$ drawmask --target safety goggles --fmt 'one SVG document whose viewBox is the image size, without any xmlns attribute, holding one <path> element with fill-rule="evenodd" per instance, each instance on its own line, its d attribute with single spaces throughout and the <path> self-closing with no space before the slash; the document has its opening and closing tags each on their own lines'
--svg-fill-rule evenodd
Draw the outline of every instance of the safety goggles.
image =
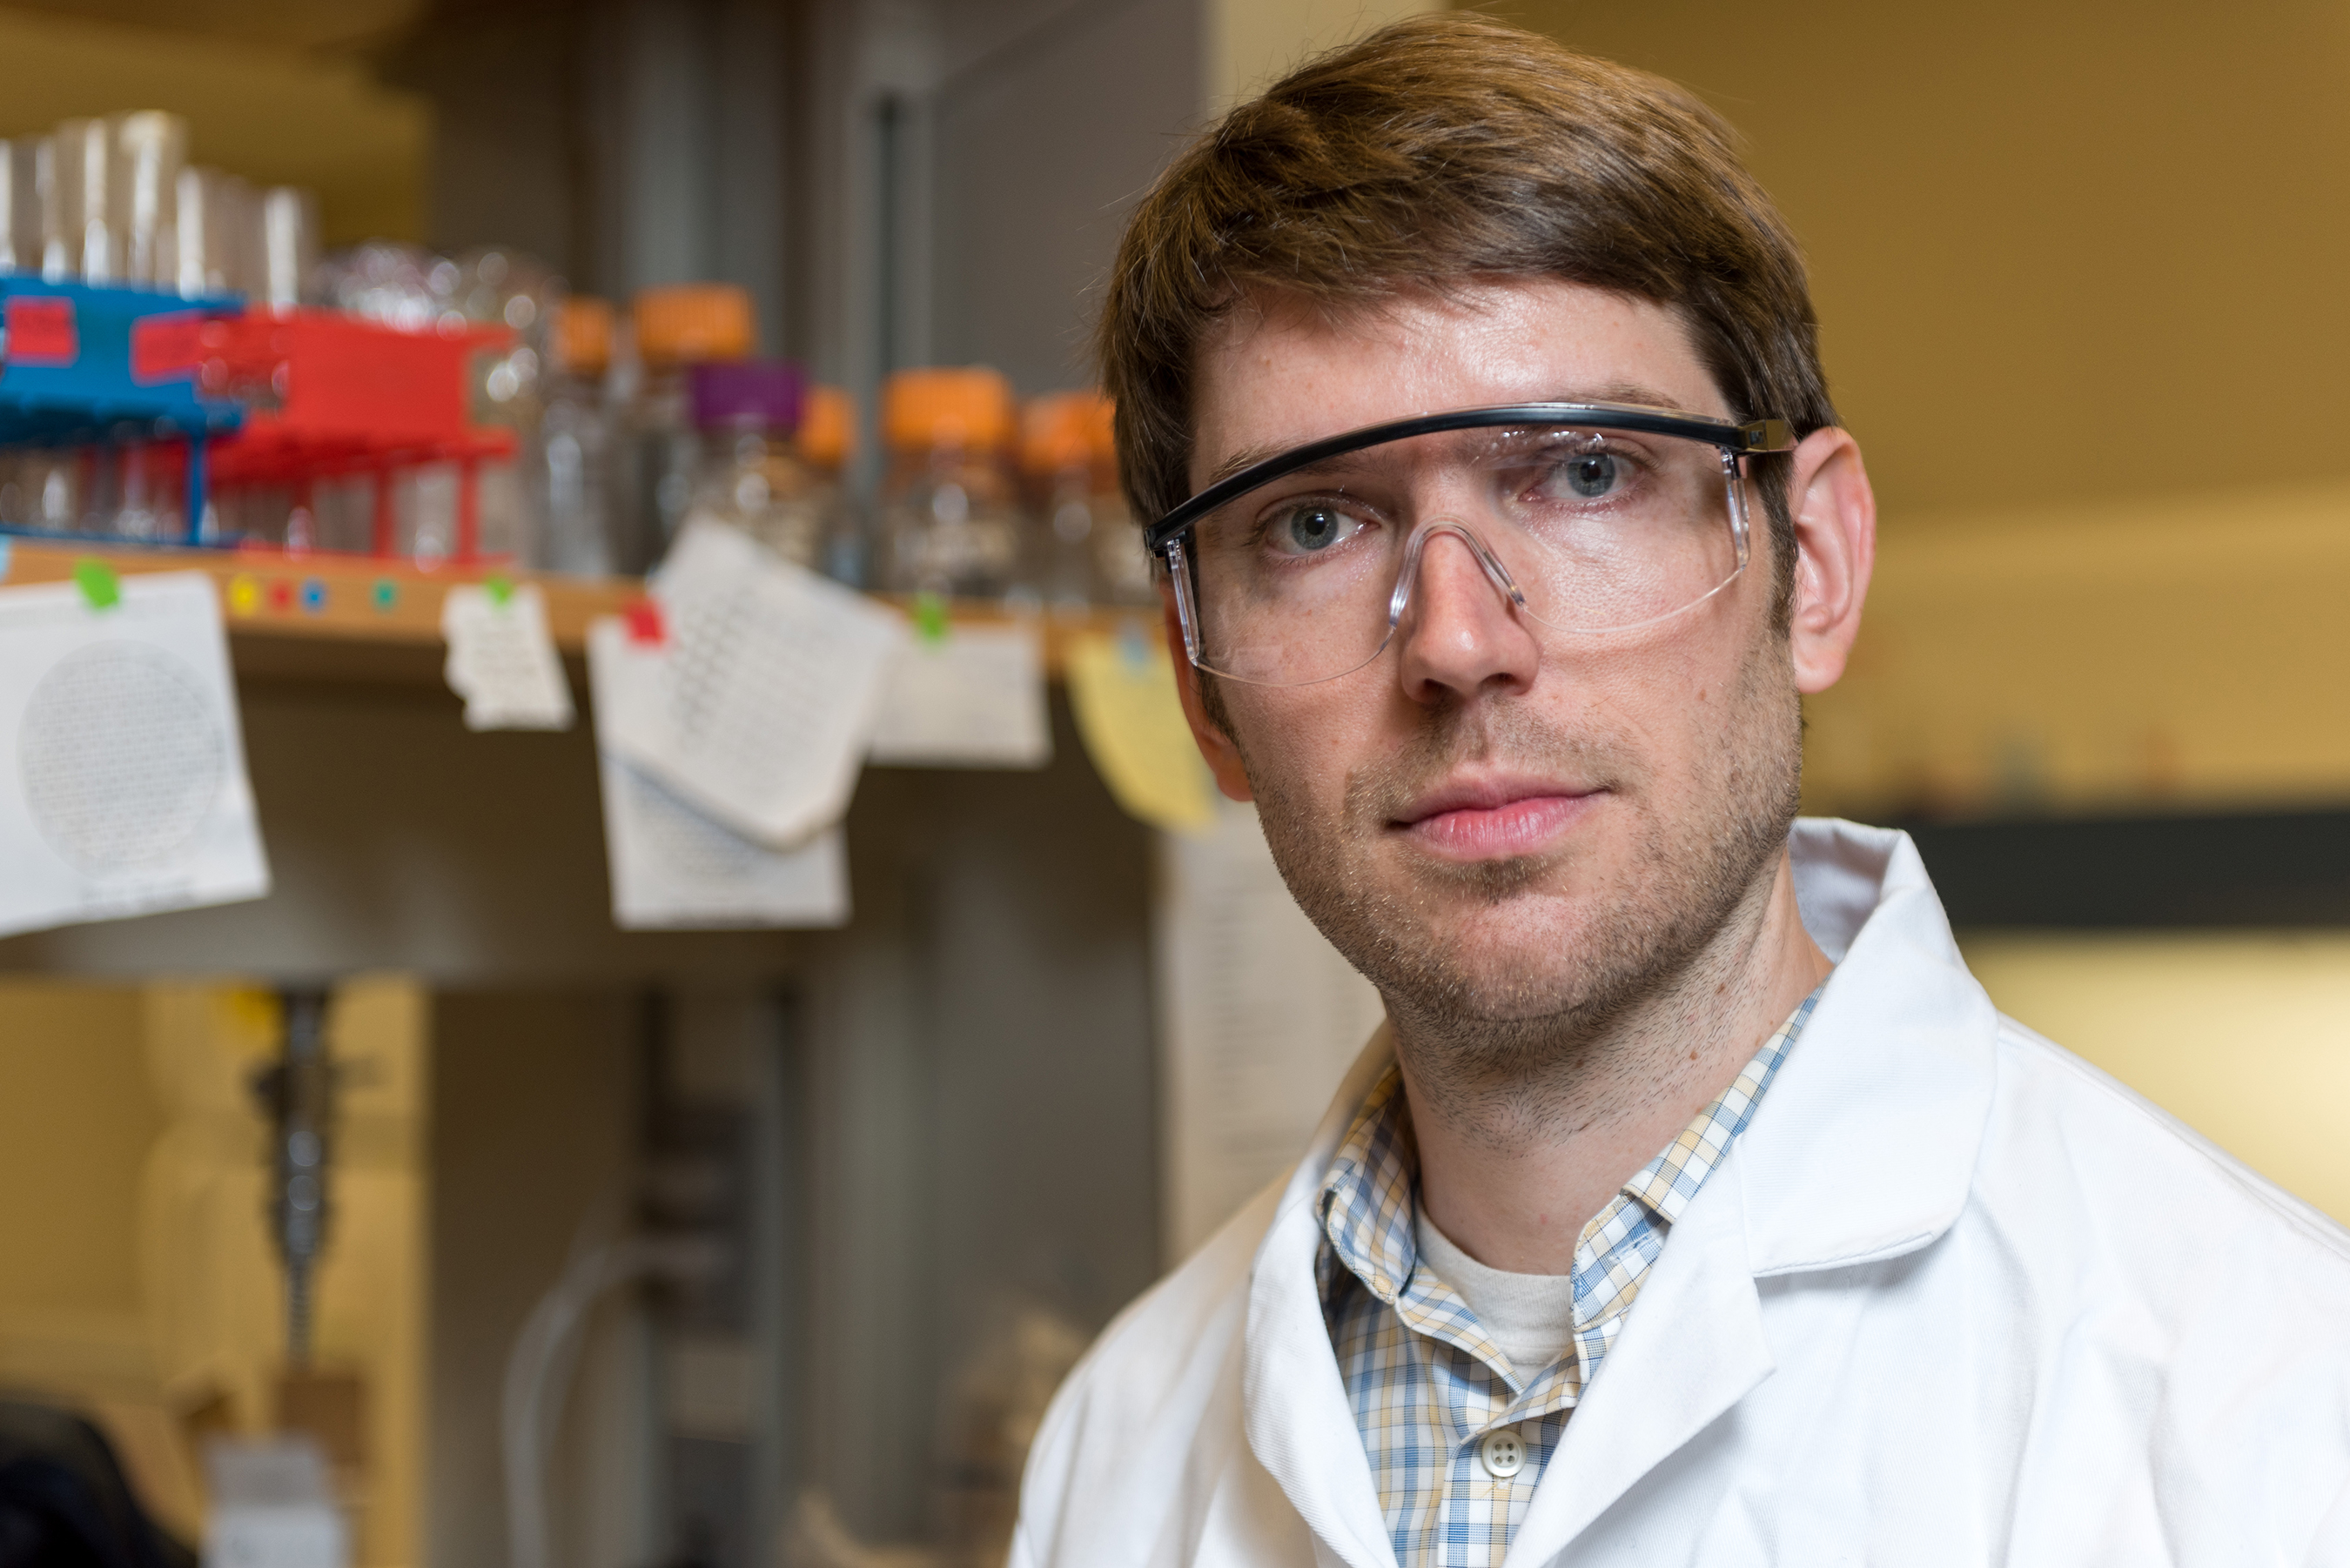
<svg viewBox="0 0 2350 1568">
<path fill-rule="evenodd" d="M 1610 403 L 1527 403 L 1425 415 L 1332 436 L 1259 462 L 1205 488 L 1147 530 L 1148 548 L 1167 562 L 1188 657 L 1196 667 L 1243 683 L 1288 687 L 1336 679 L 1378 659 L 1409 617 L 1423 557 L 1448 539 L 1467 549 L 1493 587 L 1526 618 L 1565 633 L 1632 631 L 1683 614 L 1724 590 L 1749 565 L 1751 525 L 1743 458 L 1793 449 L 1791 427 L 1776 419 L 1740 423 L 1666 410 Z"/>
</svg>

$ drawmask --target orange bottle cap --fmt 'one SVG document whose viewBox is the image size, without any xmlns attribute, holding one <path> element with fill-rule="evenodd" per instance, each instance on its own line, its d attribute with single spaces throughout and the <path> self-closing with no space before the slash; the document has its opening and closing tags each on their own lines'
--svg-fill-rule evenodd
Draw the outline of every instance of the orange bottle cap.
<svg viewBox="0 0 2350 1568">
<path fill-rule="evenodd" d="M 1024 468 L 1034 474 L 1045 474 L 1111 461 L 1115 453 L 1112 434 L 1115 405 L 1097 391 L 1052 393 L 1030 401 L 1024 410 L 1021 456 Z"/>
<path fill-rule="evenodd" d="M 632 306 L 639 354 L 648 365 L 663 368 L 695 363 L 741 359 L 752 354 L 755 337 L 753 304 L 747 291 L 734 285 L 694 284 L 649 288 L 638 292 Z"/>
<path fill-rule="evenodd" d="M 847 392 L 839 387 L 817 386 L 809 389 L 804 402 L 797 439 L 803 459 L 817 468 L 837 470 L 845 466 L 857 445 L 856 411 Z"/>
<path fill-rule="evenodd" d="M 883 428 L 891 448 L 916 451 L 954 445 L 988 450 L 1008 445 L 1014 432 L 1014 400 L 1009 384 L 1000 373 L 984 367 L 903 370 L 889 377 L 883 395 Z"/>
<path fill-rule="evenodd" d="M 554 349 L 560 368 L 571 374 L 600 375 L 610 360 L 614 317 L 610 302 L 592 296 L 575 296 L 565 298 L 557 307 L 554 327 Z"/>
</svg>

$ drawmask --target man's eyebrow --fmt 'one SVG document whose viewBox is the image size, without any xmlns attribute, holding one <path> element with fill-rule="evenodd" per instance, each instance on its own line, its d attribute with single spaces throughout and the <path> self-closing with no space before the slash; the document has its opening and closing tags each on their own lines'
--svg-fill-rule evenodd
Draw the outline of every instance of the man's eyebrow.
<svg viewBox="0 0 2350 1568">
<path fill-rule="evenodd" d="M 1210 472 L 1202 490 L 1213 485 L 1260 462 L 1279 455 L 1292 448 L 1265 443 L 1258 443 L 1242 448 L 1229 455 Z"/>
<path fill-rule="evenodd" d="M 1561 403 L 1619 403 L 1670 411 L 1686 411 L 1659 389 L 1630 382 L 1612 382 L 1598 386 L 1561 392 L 1529 401 Z M 1226 456 L 1209 472 L 1203 490 L 1266 460 L 1281 455 L 1295 447 L 1256 442 L 1242 448 Z"/>
</svg>

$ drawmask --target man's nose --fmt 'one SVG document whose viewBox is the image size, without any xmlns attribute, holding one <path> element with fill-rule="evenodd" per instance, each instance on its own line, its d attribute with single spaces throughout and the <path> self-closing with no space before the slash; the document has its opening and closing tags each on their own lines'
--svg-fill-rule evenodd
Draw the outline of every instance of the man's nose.
<svg viewBox="0 0 2350 1568">
<path fill-rule="evenodd" d="M 1422 539 L 1403 619 L 1398 628 L 1402 690 L 1414 701 L 1433 705 L 1450 699 L 1521 694 L 1532 687 L 1539 667 L 1540 649 L 1523 618 L 1482 556 L 1481 548 L 1460 524 L 1439 523 L 1430 524 Z"/>
</svg>

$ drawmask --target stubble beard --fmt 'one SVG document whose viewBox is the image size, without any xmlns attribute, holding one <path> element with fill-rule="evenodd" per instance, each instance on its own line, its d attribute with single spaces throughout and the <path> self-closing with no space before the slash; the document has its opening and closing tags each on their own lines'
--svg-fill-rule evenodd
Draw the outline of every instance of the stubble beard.
<svg viewBox="0 0 2350 1568">
<path fill-rule="evenodd" d="M 1655 1092 L 1658 1077 L 1636 1023 L 1675 992 L 1711 992 L 1751 944 L 1798 805 L 1801 717 L 1783 639 L 1766 639 L 1751 653 L 1728 697 L 1718 742 L 1692 770 L 1686 806 L 1668 816 L 1649 770 L 1622 736 L 1565 732 L 1521 701 L 1489 701 L 1430 710 L 1426 726 L 1400 753 L 1355 771 L 1336 817 L 1314 808 L 1244 754 L 1268 844 L 1294 897 L 1324 935 L 1383 995 L 1418 1091 L 1440 1114 L 1508 1141 L 1571 1131 L 1553 1125 L 1563 1096 L 1598 1115 Z M 1468 761 L 1600 784 L 1634 824 L 1626 866 L 1605 885 L 1585 847 L 1465 865 L 1392 853 L 1390 824 L 1407 802 Z M 1471 948 L 1456 928 L 1463 905 L 1496 910 L 1565 893 L 1579 906 L 1570 937 Z"/>
</svg>

